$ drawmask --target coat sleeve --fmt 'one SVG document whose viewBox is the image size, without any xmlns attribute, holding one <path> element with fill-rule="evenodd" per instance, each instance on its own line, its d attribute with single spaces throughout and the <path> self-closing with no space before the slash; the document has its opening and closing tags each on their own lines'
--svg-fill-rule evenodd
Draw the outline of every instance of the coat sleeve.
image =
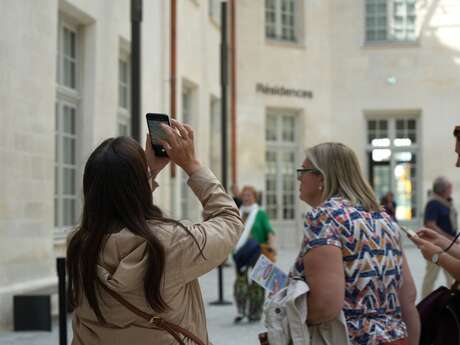
<svg viewBox="0 0 460 345">
<path fill-rule="evenodd" d="M 244 226 L 234 201 L 231 196 L 227 194 L 218 180 L 208 168 L 201 168 L 193 174 L 189 179 L 188 184 L 202 204 L 204 221 L 187 227 L 188 230 L 192 236 L 188 235 L 182 237 L 179 244 L 182 250 L 181 261 L 183 275 L 185 282 L 189 282 L 197 278 L 223 263 L 238 240 L 242 233 Z"/>
</svg>

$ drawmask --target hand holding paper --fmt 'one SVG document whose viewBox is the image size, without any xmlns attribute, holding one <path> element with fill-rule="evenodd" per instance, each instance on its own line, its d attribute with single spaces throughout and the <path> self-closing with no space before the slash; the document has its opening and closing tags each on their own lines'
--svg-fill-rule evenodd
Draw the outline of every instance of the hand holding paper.
<svg viewBox="0 0 460 345">
<path fill-rule="evenodd" d="M 273 294 L 286 286 L 288 275 L 276 266 L 265 256 L 261 255 L 258 260 L 251 273 L 249 278 L 254 281 L 261 286 L 270 293 Z"/>
</svg>

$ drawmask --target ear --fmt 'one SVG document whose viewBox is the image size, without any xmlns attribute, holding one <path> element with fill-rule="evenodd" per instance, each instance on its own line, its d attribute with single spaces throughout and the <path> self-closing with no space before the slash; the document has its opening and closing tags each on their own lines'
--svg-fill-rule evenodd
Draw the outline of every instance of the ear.
<svg viewBox="0 0 460 345">
<path fill-rule="evenodd" d="M 324 179 L 323 175 L 318 175 L 317 180 L 318 188 L 321 192 L 324 188 Z"/>
</svg>

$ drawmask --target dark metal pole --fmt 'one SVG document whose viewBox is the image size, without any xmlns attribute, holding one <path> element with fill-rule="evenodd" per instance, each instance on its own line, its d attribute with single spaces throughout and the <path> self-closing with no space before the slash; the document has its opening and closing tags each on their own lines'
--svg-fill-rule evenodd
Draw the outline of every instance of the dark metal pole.
<svg viewBox="0 0 460 345">
<path fill-rule="evenodd" d="M 222 142 L 221 152 L 222 162 L 222 184 L 226 191 L 227 190 L 228 170 L 228 151 L 227 126 L 228 128 L 227 119 L 227 95 L 228 73 L 228 51 L 227 28 L 227 3 L 222 1 L 221 6 L 221 52 L 220 56 L 221 62 L 221 96 Z M 210 303 L 213 305 L 228 305 L 232 303 L 224 300 L 223 281 L 223 267 L 221 264 L 218 268 L 218 290 L 219 296 L 217 301 Z"/>
<path fill-rule="evenodd" d="M 230 113 L 231 121 L 231 137 L 230 139 L 231 155 L 230 159 L 231 163 L 231 185 L 237 185 L 237 158 L 236 154 L 237 150 L 237 125 L 236 127 L 237 119 L 237 90 L 236 92 L 237 82 L 236 57 L 236 0 L 230 0 L 229 4 L 230 20 L 229 26 L 230 30 L 230 59 L 229 63 L 231 72 L 230 77 L 230 103 L 231 115 Z"/>
<path fill-rule="evenodd" d="M 58 257 L 56 260 L 58 279 L 58 285 L 59 307 L 59 345 L 67 345 L 67 302 L 66 279 L 66 259 L 62 257 Z"/>
<path fill-rule="evenodd" d="M 172 119 L 176 119 L 176 85 L 177 63 L 177 0 L 171 0 L 170 3 L 170 115 Z M 171 178 L 176 178 L 176 165 L 172 162 L 170 163 L 171 171 Z"/>
<path fill-rule="evenodd" d="M 131 56 L 131 131 L 132 137 L 138 141 L 140 141 L 140 130 L 141 108 L 141 33 L 142 11 L 142 0 L 131 0 L 131 51 L 132 49 Z"/>
</svg>

